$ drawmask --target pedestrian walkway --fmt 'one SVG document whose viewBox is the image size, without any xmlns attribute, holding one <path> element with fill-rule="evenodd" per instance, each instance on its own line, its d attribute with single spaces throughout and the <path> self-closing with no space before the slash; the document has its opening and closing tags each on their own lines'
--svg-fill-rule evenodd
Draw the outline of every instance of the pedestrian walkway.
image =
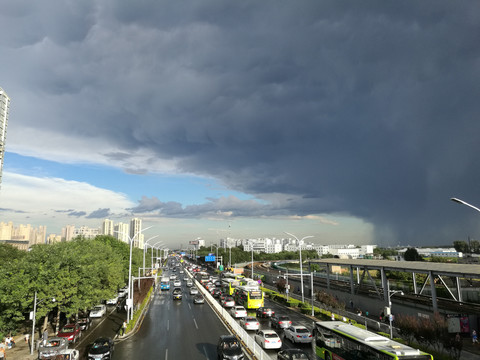
<svg viewBox="0 0 480 360">
<path fill-rule="evenodd" d="M 6 350 L 6 360 L 33 360 L 38 358 L 36 348 L 32 355 L 30 355 L 30 343 L 26 344 L 24 335 L 20 335 L 15 337 L 14 336 L 15 347 Z"/>
</svg>

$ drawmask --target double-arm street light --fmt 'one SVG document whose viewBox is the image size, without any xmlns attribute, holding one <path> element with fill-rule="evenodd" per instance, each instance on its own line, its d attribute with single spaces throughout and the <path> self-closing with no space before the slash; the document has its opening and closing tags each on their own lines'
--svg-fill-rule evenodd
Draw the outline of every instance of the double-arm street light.
<svg viewBox="0 0 480 360">
<path fill-rule="evenodd" d="M 147 246 L 150 246 L 152 249 L 152 259 L 153 257 L 153 247 L 147 242 L 149 241 L 159 236 L 160 235 L 155 235 L 144 242 L 143 251 L 143 276 L 145 276 L 145 258 L 146 250 Z M 153 266 L 153 259 L 152 261 L 152 268 Z"/>
<path fill-rule="evenodd" d="M 305 239 L 315 237 L 313 236 L 306 236 L 304 237 L 300 240 L 294 235 L 290 233 L 286 232 L 283 232 L 286 234 L 293 237 L 297 240 L 299 246 L 300 262 L 300 266 L 301 286 L 301 294 L 302 302 L 304 302 L 304 296 L 303 277 L 303 272 L 302 259 L 301 244 Z"/>
<path fill-rule="evenodd" d="M 393 331 L 392 324 L 393 316 L 391 310 L 392 303 L 391 302 L 391 296 L 392 296 L 397 293 L 398 293 L 403 296 L 404 294 L 404 292 L 400 290 L 390 290 L 389 282 L 387 279 L 387 283 L 388 301 L 388 305 L 389 305 L 388 309 L 389 315 L 388 313 L 389 318 L 390 334 L 390 338 L 393 339 Z"/>
<path fill-rule="evenodd" d="M 132 274 L 131 276 L 132 268 L 132 255 L 133 243 L 136 237 L 142 233 L 140 232 L 142 232 L 152 227 L 150 226 L 135 233 L 133 237 L 131 239 L 129 235 L 122 232 L 116 231 L 116 232 L 128 237 L 130 244 L 129 265 L 128 282 L 128 286 L 127 309 L 127 323 L 132 319 L 133 315 L 132 311 L 133 309 L 133 303 L 132 280 Z"/>
<path fill-rule="evenodd" d="M 158 253 L 159 249 L 161 249 L 164 247 L 162 246 L 156 246 L 159 245 L 164 245 L 163 241 L 161 240 L 160 240 L 156 242 L 152 245 L 152 268 L 153 266 L 153 249 L 155 248 L 157 251 L 157 262 L 158 260 Z M 160 264 L 161 266 L 161 262 L 160 260 Z"/>
<path fill-rule="evenodd" d="M 37 291 L 35 291 L 34 298 L 34 308 L 32 314 L 32 332 L 31 343 L 30 352 L 31 356 L 33 354 L 34 346 L 35 327 L 36 319 L 36 310 L 37 308 L 38 307 L 36 306 L 49 299 L 40 300 L 42 301 L 37 302 Z M 51 298 L 52 302 L 55 302 L 55 298 Z"/>
</svg>

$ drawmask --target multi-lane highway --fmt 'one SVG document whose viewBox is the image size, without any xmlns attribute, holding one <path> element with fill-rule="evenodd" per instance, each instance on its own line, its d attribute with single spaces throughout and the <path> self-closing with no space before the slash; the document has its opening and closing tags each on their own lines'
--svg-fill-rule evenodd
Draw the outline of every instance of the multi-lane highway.
<svg viewBox="0 0 480 360">
<path fill-rule="evenodd" d="M 116 344 L 114 359 L 188 359 L 217 359 L 216 345 L 220 335 L 230 333 L 207 303 L 203 304 L 193 304 L 193 296 L 189 294 L 189 289 L 182 279 L 183 300 L 179 301 L 172 298 L 172 291 L 157 291 L 139 331 L 131 337 Z M 294 324 L 302 324 L 312 330 L 312 322 L 302 315 L 267 301 L 265 305 L 271 307 L 278 313 L 283 313 L 289 315 Z M 311 345 L 295 345 L 284 339 L 283 331 L 278 331 L 283 341 L 283 348 L 299 347 L 312 354 Z M 269 319 L 259 319 L 262 329 L 270 328 Z M 276 359 L 277 350 L 266 351 L 272 359 Z M 251 336 L 256 332 L 252 331 Z"/>
<path fill-rule="evenodd" d="M 133 336 L 116 344 L 114 359 L 142 359 L 146 360 L 151 359 L 167 360 L 172 359 L 217 359 L 216 345 L 220 335 L 228 334 L 227 329 L 207 304 L 193 304 L 192 298 L 182 280 L 183 300 L 172 300 L 172 291 L 157 292 L 152 302 L 139 331 Z"/>
</svg>

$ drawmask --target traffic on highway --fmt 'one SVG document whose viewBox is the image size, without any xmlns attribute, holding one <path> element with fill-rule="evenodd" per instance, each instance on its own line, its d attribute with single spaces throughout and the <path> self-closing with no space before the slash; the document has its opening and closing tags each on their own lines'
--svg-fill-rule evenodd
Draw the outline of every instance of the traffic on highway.
<svg viewBox="0 0 480 360">
<path fill-rule="evenodd" d="M 225 285 L 228 281 L 221 281 L 233 278 L 225 277 L 221 278 L 189 262 L 180 263 L 177 259 L 171 258 L 161 276 L 164 282 L 168 276 L 171 282 L 182 281 L 169 288 L 158 289 L 140 329 L 135 335 L 117 344 L 115 359 L 130 359 L 135 354 L 140 357 L 148 358 L 154 354 L 156 359 L 177 359 L 181 358 L 208 359 L 220 358 L 231 359 L 241 359 L 240 355 L 228 355 L 219 345 L 222 336 L 232 335 L 230 331 L 208 304 L 208 303 L 197 287 L 204 287 L 211 295 L 209 301 L 216 301 L 224 307 L 225 311 L 247 330 L 258 346 L 263 347 L 271 359 L 277 359 L 277 355 L 281 350 L 283 358 L 289 358 L 289 349 L 296 349 L 294 358 L 315 359 L 311 346 L 313 322 L 299 313 L 291 311 L 265 299 L 256 282 L 245 278 L 239 283 L 240 291 L 229 294 L 230 287 Z M 285 337 L 290 325 L 307 331 Z M 246 359 L 247 352 L 243 349 L 243 355 Z"/>
<path fill-rule="evenodd" d="M 67 342 L 73 343 L 81 359 L 163 359 L 231 359 L 235 360 L 250 359 L 254 353 L 258 359 L 316 359 L 320 350 L 323 358 L 335 359 L 341 353 L 346 360 L 345 344 L 353 338 L 371 335 L 360 333 L 353 333 L 346 338 L 341 334 L 350 329 L 346 328 L 336 335 L 334 328 L 323 327 L 305 315 L 265 298 L 258 283 L 244 276 L 226 273 L 217 274 L 191 262 L 171 256 L 161 274 L 160 286 L 156 286 L 147 311 L 139 321 L 139 327 L 126 336 L 119 336 L 126 316 L 120 297 L 114 305 L 99 305 L 92 311 L 83 331 L 76 337 L 75 329 L 65 328 Z M 248 335 L 248 341 L 232 327 L 232 322 Z M 414 359 L 431 359 L 429 354 L 420 354 Z M 364 345 L 364 352 L 382 351 Z M 321 339 L 320 344 L 314 342 L 314 336 Z M 261 347 L 261 358 L 257 355 Z"/>
</svg>

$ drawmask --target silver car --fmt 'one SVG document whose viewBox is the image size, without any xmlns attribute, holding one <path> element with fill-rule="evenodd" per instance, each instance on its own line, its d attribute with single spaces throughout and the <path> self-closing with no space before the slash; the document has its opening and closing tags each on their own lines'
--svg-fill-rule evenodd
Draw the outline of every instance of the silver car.
<svg viewBox="0 0 480 360">
<path fill-rule="evenodd" d="M 66 338 L 58 337 L 54 337 L 48 339 L 45 343 L 41 341 L 38 350 L 38 359 L 44 358 L 48 358 L 52 357 L 56 355 L 60 352 L 68 348 L 68 341 Z"/>
<path fill-rule="evenodd" d="M 195 287 L 191 287 L 190 290 L 190 295 L 195 295 L 199 293 L 198 289 Z"/>
<path fill-rule="evenodd" d="M 195 296 L 193 300 L 194 304 L 203 304 L 204 302 L 204 297 L 202 295 L 199 294 L 195 295 Z"/>
</svg>

